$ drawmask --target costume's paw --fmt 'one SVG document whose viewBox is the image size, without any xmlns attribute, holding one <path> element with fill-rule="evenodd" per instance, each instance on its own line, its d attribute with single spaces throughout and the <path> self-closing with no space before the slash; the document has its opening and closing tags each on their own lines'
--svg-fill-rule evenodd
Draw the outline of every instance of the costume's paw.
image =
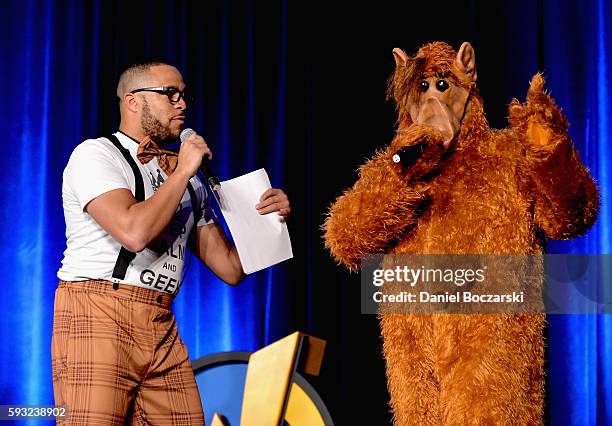
<svg viewBox="0 0 612 426">
<path fill-rule="evenodd" d="M 391 144 L 390 150 L 391 160 L 405 173 L 409 174 L 412 180 L 417 180 L 437 169 L 440 165 L 444 151 L 444 136 L 437 130 L 429 126 L 419 125 L 414 124 L 404 130 L 398 131 L 396 136 Z"/>
<path fill-rule="evenodd" d="M 528 92 L 526 102 L 522 103 L 515 99 L 511 102 L 509 109 L 509 119 L 511 126 L 520 134 L 524 135 L 526 141 L 536 147 L 544 147 L 558 140 L 556 136 L 567 133 L 568 123 L 560 108 L 556 105 L 551 97 L 544 89 L 544 79 L 539 72 L 532 78 Z"/>
</svg>

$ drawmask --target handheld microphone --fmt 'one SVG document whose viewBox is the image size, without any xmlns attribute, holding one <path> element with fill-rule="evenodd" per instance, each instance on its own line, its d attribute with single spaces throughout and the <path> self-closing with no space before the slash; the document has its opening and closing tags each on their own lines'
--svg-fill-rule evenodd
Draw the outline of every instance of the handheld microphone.
<svg viewBox="0 0 612 426">
<path fill-rule="evenodd" d="M 204 156 L 200 165 L 199 170 L 203 174 L 211 189 L 216 199 L 221 207 L 221 186 L 219 178 L 214 174 L 209 164 L 208 158 Z M 191 128 L 186 128 L 181 131 L 180 135 L 180 139 L 181 143 L 187 138 L 194 134 L 198 134 Z"/>
<path fill-rule="evenodd" d="M 397 151 L 392 157 L 392 161 L 395 163 L 400 163 L 404 167 L 409 167 L 413 165 L 422 155 L 424 151 L 425 147 L 425 142 L 421 142 L 414 145 L 402 148 Z"/>
</svg>

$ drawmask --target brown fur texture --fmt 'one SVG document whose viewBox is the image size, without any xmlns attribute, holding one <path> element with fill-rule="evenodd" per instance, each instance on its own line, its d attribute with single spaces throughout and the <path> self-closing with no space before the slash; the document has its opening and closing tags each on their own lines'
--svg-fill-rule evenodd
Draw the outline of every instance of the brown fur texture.
<svg viewBox="0 0 612 426">
<path fill-rule="evenodd" d="M 473 82 L 466 82 L 453 62 L 457 53 L 447 43 L 435 42 L 422 47 L 415 57 L 394 72 L 389 85 L 389 95 L 397 102 L 399 131 L 391 143 L 360 168 L 358 181 L 333 203 L 323 226 L 326 246 L 337 261 L 353 271 L 358 270 L 362 256 L 374 253 L 425 253 L 518 254 L 543 252 L 544 238 L 567 239 L 586 232 L 596 219 L 599 200 L 597 188 L 569 139 L 567 120 L 544 89 L 544 81 L 540 73 L 533 76 L 525 103 L 513 100 L 509 109 L 510 127 L 502 130 L 490 129 L 484 114 L 482 101 Z M 544 314 L 429 314 L 383 314 L 380 319 L 391 404 L 396 425 L 541 424 L 543 420 L 544 364 Z M 418 81 L 429 75 L 446 76 L 454 84 L 461 85 L 471 92 L 459 133 L 451 150 L 443 153 L 440 133 L 428 126 L 414 125 L 407 108 L 417 94 Z M 405 168 L 391 161 L 391 156 L 401 148 L 426 141 L 425 152 L 413 166 Z"/>
</svg>

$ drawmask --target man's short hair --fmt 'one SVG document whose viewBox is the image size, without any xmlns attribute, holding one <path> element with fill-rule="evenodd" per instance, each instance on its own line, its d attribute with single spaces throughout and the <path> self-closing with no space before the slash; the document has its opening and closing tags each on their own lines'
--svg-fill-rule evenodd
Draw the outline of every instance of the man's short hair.
<svg viewBox="0 0 612 426">
<path fill-rule="evenodd" d="M 173 66 L 165 62 L 155 61 L 149 61 L 132 64 L 124 70 L 120 76 L 117 87 L 117 97 L 121 100 L 125 94 L 142 87 L 140 86 L 152 67 L 157 66 L 166 65 Z"/>
</svg>

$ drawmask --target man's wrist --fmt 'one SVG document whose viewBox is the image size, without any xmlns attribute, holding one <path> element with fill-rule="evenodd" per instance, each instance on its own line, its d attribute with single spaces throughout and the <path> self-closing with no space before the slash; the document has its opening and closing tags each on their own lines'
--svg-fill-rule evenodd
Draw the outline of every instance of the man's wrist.
<svg viewBox="0 0 612 426">
<path fill-rule="evenodd" d="M 172 176 L 176 176 L 176 178 L 180 180 L 185 182 L 185 184 L 189 181 L 192 176 L 191 174 L 186 171 L 182 169 L 177 168 L 173 173 Z"/>
</svg>

